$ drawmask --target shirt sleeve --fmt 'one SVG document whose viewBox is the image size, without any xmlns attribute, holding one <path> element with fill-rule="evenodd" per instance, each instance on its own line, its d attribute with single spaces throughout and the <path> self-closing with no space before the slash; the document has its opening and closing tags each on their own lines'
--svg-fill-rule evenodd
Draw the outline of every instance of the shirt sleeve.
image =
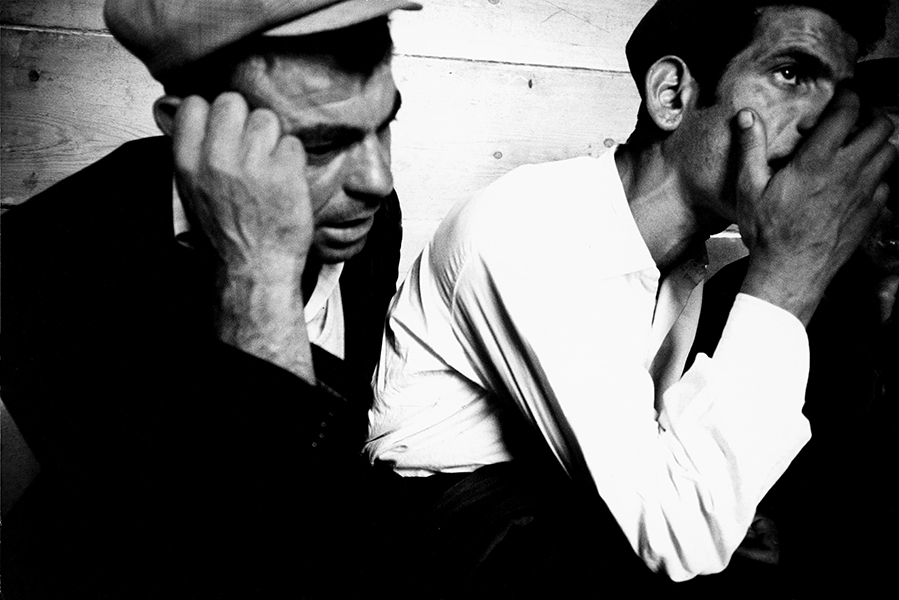
<svg viewBox="0 0 899 600">
<path fill-rule="evenodd" d="M 645 340 L 651 323 L 654 298 L 640 277 L 592 277 L 576 259 L 562 265 L 524 247 L 473 254 L 461 269 L 452 291 L 451 317 L 454 333 L 473 372 L 498 397 L 511 399 L 540 432 L 573 479 L 592 483 L 612 512 L 635 550 L 649 567 L 679 581 L 722 570 L 745 535 L 759 501 L 810 437 L 809 426 L 801 411 L 808 372 L 808 343 L 804 328 L 794 316 L 761 300 L 739 294 L 714 357 L 699 355 L 690 370 L 663 395 L 660 414 L 655 413 L 653 381 L 644 365 Z"/>
</svg>

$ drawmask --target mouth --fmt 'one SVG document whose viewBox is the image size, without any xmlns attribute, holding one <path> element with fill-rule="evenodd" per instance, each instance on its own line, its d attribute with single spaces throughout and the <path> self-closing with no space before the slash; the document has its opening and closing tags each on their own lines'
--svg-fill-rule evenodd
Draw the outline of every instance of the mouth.
<svg viewBox="0 0 899 600">
<path fill-rule="evenodd" d="M 366 237 L 373 223 L 374 217 L 374 212 L 372 214 L 358 218 L 323 224 L 319 227 L 327 236 L 331 243 L 340 246 L 349 246 L 357 243 Z"/>
</svg>

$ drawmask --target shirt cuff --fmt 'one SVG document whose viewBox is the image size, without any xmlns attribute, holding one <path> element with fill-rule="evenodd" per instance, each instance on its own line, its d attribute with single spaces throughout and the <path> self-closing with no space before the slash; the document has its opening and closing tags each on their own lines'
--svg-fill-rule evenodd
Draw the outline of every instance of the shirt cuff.
<svg viewBox="0 0 899 600">
<path fill-rule="evenodd" d="M 803 386 L 807 377 L 809 366 L 809 346 L 805 327 L 793 314 L 768 302 L 741 292 L 736 297 L 714 356 L 714 360 L 731 364 L 753 365 L 757 368 L 768 370 L 773 374 L 780 373 L 802 374 Z"/>
</svg>

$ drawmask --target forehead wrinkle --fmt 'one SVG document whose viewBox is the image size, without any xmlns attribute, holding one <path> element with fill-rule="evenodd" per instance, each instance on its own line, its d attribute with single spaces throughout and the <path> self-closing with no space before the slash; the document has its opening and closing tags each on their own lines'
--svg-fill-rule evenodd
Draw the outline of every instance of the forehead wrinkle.
<svg viewBox="0 0 899 600">
<path fill-rule="evenodd" d="M 389 62 L 378 66 L 370 77 L 345 72 L 335 68 L 325 60 L 306 57 L 276 55 L 272 57 L 254 56 L 240 64 L 236 79 L 240 82 L 238 89 L 248 100 L 253 108 L 265 107 L 275 111 L 287 131 L 333 123 L 346 127 L 357 127 L 361 130 L 370 128 L 373 123 L 379 124 L 390 115 L 379 114 L 385 104 L 393 108 L 393 99 L 384 102 L 376 95 L 388 92 L 394 95 L 398 93 L 394 85 L 384 86 L 383 77 L 392 80 Z"/>
<path fill-rule="evenodd" d="M 398 92 L 394 86 L 364 85 L 358 93 L 349 97 L 342 97 L 334 101 L 319 103 L 311 103 L 301 111 L 285 111 L 282 117 L 286 128 L 294 130 L 317 128 L 328 128 L 364 132 L 378 129 L 393 118 Z M 385 95 L 391 92 L 390 101 Z M 369 81 L 376 82 L 375 76 Z"/>
<path fill-rule="evenodd" d="M 750 59 L 759 62 L 767 58 L 790 53 L 802 53 L 817 60 L 836 79 L 845 79 L 852 75 L 858 48 L 856 41 L 842 29 L 838 22 L 826 14 L 815 9 L 804 7 L 766 7 L 761 10 L 753 41 L 750 45 Z"/>
</svg>

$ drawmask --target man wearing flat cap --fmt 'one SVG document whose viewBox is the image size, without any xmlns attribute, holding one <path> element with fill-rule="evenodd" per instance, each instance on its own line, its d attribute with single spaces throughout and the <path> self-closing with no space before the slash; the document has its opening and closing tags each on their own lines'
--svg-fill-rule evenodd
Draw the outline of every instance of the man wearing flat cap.
<svg viewBox="0 0 899 600">
<path fill-rule="evenodd" d="M 452 210 L 410 271 L 390 308 L 378 370 L 367 452 L 373 462 L 386 464 L 408 478 L 455 477 L 438 503 L 426 538 L 433 546 L 423 573 L 453 572 L 456 576 L 437 595 L 591 595 L 613 582 L 682 581 L 723 570 L 746 535 L 758 503 L 810 437 L 802 408 L 808 371 L 807 324 L 833 274 L 848 259 L 877 218 L 887 197 L 884 175 L 896 158 L 888 119 L 860 117 L 858 96 L 847 88 L 856 60 L 884 32 L 882 3 L 661 0 L 650 9 L 627 43 L 627 57 L 643 102 L 630 140 L 598 158 L 586 157 L 516 169 Z M 750 253 L 749 267 L 717 348 L 683 371 L 697 325 L 705 266 L 704 241 L 732 223 L 738 223 Z"/>
<path fill-rule="evenodd" d="M 152 110 L 164 136 L 132 142 L 4 215 L 3 398 L 43 469 L 4 524 L 4 591 L 9 597 L 124 598 L 322 596 L 345 595 L 360 583 L 355 567 L 364 556 L 357 539 L 369 506 L 357 489 L 373 367 L 376 363 L 387 304 L 395 289 L 401 235 L 399 207 L 390 170 L 390 125 L 401 104 L 391 71 L 390 11 L 421 6 L 404 0 L 207 0 L 203 2 L 108 0 L 104 12 L 109 29 L 166 88 Z"/>
</svg>

